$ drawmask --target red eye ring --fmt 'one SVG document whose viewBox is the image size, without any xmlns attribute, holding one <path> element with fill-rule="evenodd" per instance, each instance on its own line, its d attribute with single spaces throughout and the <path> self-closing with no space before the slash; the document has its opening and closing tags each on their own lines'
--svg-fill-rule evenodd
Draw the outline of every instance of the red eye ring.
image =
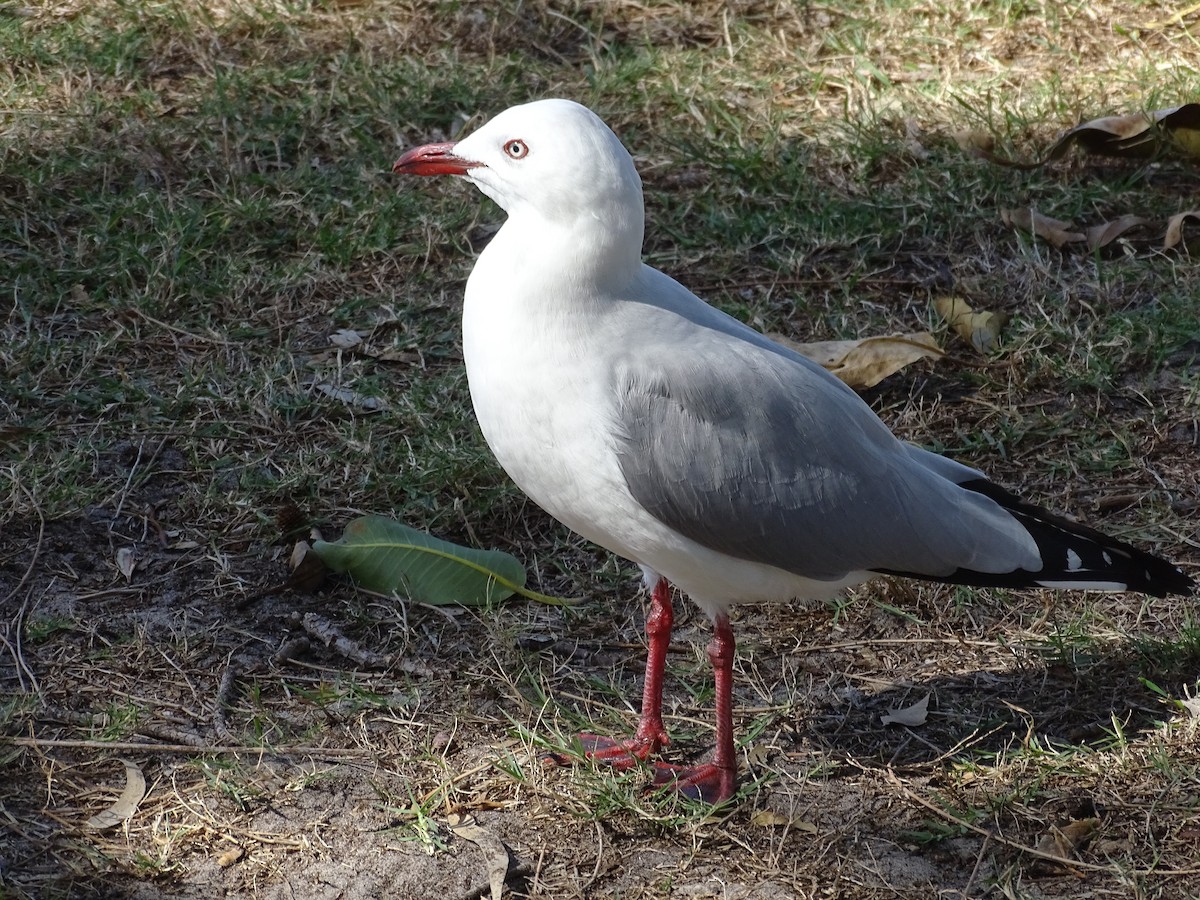
<svg viewBox="0 0 1200 900">
<path fill-rule="evenodd" d="M 504 147 L 504 151 L 511 159 L 518 160 L 524 158 L 528 153 L 528 146 L 523 140 L 517 139 L 513 139 L 505 143 Z"/>
</svg>

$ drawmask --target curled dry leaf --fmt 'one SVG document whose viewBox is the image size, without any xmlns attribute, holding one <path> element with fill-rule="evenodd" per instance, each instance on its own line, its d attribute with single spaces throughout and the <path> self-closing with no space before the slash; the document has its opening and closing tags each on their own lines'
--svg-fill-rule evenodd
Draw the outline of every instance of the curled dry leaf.
<svg viewBox="0 0 1200 900">
<path fill-rule="evenodd" d="M 364 412 L 378 412 L 388 408 L 388 404 L 383 398 L 370 396 L 348 388 L 335 385 L 328 382 L 315 382 L 311 385 L 315 390 L 331 398 L 348 405 L 353 406 Z"/>
<path fill-rule="evenodd" d="M 976 311 L 962 298 L 951 295 L 935 298 L 933 303 L 937 312 L 955 331 L 959 336 L 968 342 L 980 353 L 990 353 L 995 347 L 1002 329 L 1009 319 L 1008 314 L 1000 311 Z"/>
<path fill-rule="evenodd" d="M 782 339 L 785 344 L 828 370 L 852 388 L 865 389 L 874 386 L 890 375 L 921 359 L 938 359 L 945 355 L 933 336 L 926 332 L 887 336 L 870 337 L 858 340 L 799 343 Z"/>
<path fill-rule="evenodd" d="M 1154 156 L 1169 148 L 1174 148 L 1191 157 L 1200 157 L 1200 103 L 1190 103 L 1150 112 L 1098 118 L 1079 125 L 1063 134 L 1047 152 L 1046 161 L 1057 159 L 1065 155 L 1073 144 L 1090 153 L 1123 157 L 1144 158 Z"/>
<path fill-rule="evenodd" d="M 364 333 L 351 329 L 340 329 L 330 334 L 330 341 L 331 345 L 339 349 L 350 349 L 361 344 L 365 335 Z"/>
<path fill-rule="evenodd" d="M 922 699 L 911 705 L 902 709 L 894 709 L 880 718 L 883 725 L 896 724 L 912 727 L 923 725 L 927 720 L 930 695 L 926 694 Z"/>
<path fill-rule="evenodd" d="M 475 844 L 484 855 L 490 890 L 492 900 L 501 900 L 505 882 L 509 871 L 510 855 L 507 846 L 496 835 L 477 824 L 472 817 L 467 816 L 460 818 L 456 815 L 451 818 L 450 827 L 455 836 Z"/>
<path fill-rule="evenodd" d="M 116 552 L 116 561 L 118 569 L 125 578 L 127 582 L 131 581 L 134 572 L 138 563 L 138 557 L 135 549 L 130 547 L 121 547 Z"/>
<path fill-rule="evenodd" d="M 110 807 L 90 818 L 84 825 L 86 829 L 96 831 L 109 829 L 131 818 L 135 813 L 146 792 L 146 783 L 142 772 L 136 764 L 127 760 L 121 760 L 125 768 L 126 784 L 121 794 Z"/>
<path fill-rule="evenodd" d="M 959 143 L 965 150 L 1000 165 L 1023 169 L 1032 169 L 1061 158 L 1075 145 L 1092 154 L 1131 158 L 1150 158 L 1170 149 L 1192 158 L 1200 158 L 1200 103 L 1189 103 L 1178 106 L 1149 112 L 1099 118 L 1080 124 L 1061 135 L 1040 160 L 1030 161 L 1012 160 L 995 155 L 989 147 L 972 147 L 960 139 Z"/>
<path fill-rule="evenodd" d="M 1148 224 L 1150 220 L 1136 215 L 1125 215 L 1113 221 L 1089 227 L 1086 232 L 1087 246 L 1090 252 L 1106 246 L 1133 228 Z"/>
<path fill-rule="evenodd" d="M 774 810 L 764 808 L 757 810 L 751 814 L 751 824 L 760 827 L 777 827 L 786 826 L 794 830 L 809 834 L 814 834 L 818 832 L 818 827 L 810 821 L 797 819 Z"/>
<path fill-rule="evenodd" d="M 1200 223 L 1200 210 L 1190 210 L 1174 215 L 1169 219 L 1162 249 L 1171 249 L 1183 242 L 1183 227 L 1190 219 Z"/>
<path fill-rule="evenodd" d="M 306 594 L 314 593 L 322 587 L 330 573 L 330 569 L 318 555 L 311 550 L 311 545 L 302 539 L 295 544 L 289 559 L 290 572 L 285 582 L 284 587 Z"/>
<path fill-rule="evenodd" d="M 1059 220 L 1043 215 L 1030 206 L 1013 209 L 1001 209 L 1001 220 L 1007 225 L 1021 231 L 1029 232 L 1048 241 L 1058 249 L 1068 243 L 1086 241 L 1086 236 L 1082 233 L 1073 230 L 1072 224 L 1068 221 Z"/>
</svg>

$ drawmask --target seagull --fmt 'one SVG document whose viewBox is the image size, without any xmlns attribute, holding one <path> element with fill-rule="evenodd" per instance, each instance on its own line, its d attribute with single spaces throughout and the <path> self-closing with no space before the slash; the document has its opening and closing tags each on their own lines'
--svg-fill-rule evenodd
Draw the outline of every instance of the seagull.
<svg viewBox="0 0 1200 900">
<path fill-rule="evenodd" d="M 586 756 L 622 769 L 650 761 L 670 740 L 662 718 L 663 675 L 673 620 L 672 584 L 710 616 L 715 630 L 707 651 L 715 678 L 715 748 L 710 762 L 685 767 L 653 761 L 653 783 L 710 804 L 731 800 L 737 791 L 737 763 L 732 716 L 734 638 L 728 615 L 729 604 L 828 598 L 845 588 L 885 575 L 964 585 L 1141 592 L 1158 597 L 1191 593 L 1191 578 L 1163 559 L 1024 501 L 975 469 L 898 439 L 855 392 L 818 365 L 709 305 L 667 275 L 643 263 L 644 208 L 641 182 L 632 158 L 613 131 L 590 109 L 567 99 L 546 99 L 509 108 L 461 141 L 413 147 L 393 164 L 395 174 L 457 176 L 472 183 L 507 213 L 507 219 L 477 259 L 466 285 L 462 318 L 463 353 L 472 402 L 483 436 L 504 471 L 536 504 L 577 534 L 640 566 L 651 600 L 646 622 L 648 652 L 640 719 L 632 738 L 580 735 Z"/>
</svg>

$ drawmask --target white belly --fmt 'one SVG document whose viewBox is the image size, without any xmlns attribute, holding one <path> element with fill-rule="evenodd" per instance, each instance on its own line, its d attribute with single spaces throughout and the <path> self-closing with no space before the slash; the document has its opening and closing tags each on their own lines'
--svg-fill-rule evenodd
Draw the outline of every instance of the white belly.
<svg viewBox="0 0 1200 900">
<path fill-rule="evenodd" d="M 463 347 L 472 401 L 484 437 L 503 469 L 530 498 L 553 517 L 587 539 L 668 579 L 711 615 L 735 601 L 780 601 L 831 596 L 844 586 L 865 581 L 868 573 L 852 573 L 837 583 L 813 581 L 771 566 L 730 557 L 692 541 L 655 519 L 633 498 L 621 471 L 615 447 L 615 401 L 612 375 L 604 360 L 610 358 L 612 336 L 603 313 L 590 314 L 577 303 L 568 311 L 547 309 L 545 297 L 527 298 L 515 289 L 498 296 L 473 289 L 486 262 L 481 258 L 468 284 L 463 315 Z M 493 274 L 487 283 L 513 283 L 518 273 Z"/>
</svg>

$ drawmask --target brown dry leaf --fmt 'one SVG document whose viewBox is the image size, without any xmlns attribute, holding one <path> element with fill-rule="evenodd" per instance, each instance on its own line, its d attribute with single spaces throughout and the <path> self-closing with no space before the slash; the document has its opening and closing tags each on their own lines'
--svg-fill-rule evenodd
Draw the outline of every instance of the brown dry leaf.
<svg viewBox="0 0 1200 900">
<path fill-rule="evenodd" d="M 130 547 L 121 547 L 116 552 L 116 563 L 119 570 L 126 579 L 129 583 L 137 566 L 138 560 L 136 550 Z"/>
<path fill-rule="evenodd" d="M 788 827 L 793 830 L 809 834 L 815 834 L 820 829 L 813 823 L 806 820 L 800 820 L 771 809 L 757 809 L 750 817 L 751 824 L 760 827 Z"/>
<path fill-rule="evenodd" d="M 959 148 L 970 153 L 990 158 L 995 145 L 995 138 L 990 132 L 979 129 L 966 128 L 953 132 L 952 136 Z"/>
<path fill-rule="evenodd" d="M 1063 156 L 1073 144 L 1091 153 L 1114 156 L 1142 158 L 1154 156 L 1171 146 L 1194 158 L 1200 157 L 1200 103 L 1189 103 L 1183 105 L 1149 112 L 1099 118 L 1079 125 L 1063 134 L 1048 151 L 1044 161 L 1054 160 Z"/>
<path fill-rule="evenodd" d="M 331 571 L 317 554 L 312 552 L 310 544 L 302 539 L 295 544 L 289 560 L 291 571 L 283 586 L 307 595 L 314 593 L 322 587 Z"/>
<path fill-rule="evenodd" d="M 451 817 L 450 826 L 453 833 L 458 837 L 476 844 L 484 856 L 492 900 L 501 900 L 503 890 L 509 867 L 509 851 L 503 842 L 491 832 L 476 824 L 473 818 L 469 816 L 460 818 L 456 815 Z"/>
<path fill-rule="evenodd" d="M 1099 828 L 1100 820 L 1095 817 L 1074 820 L 1062 828 L 1052 826 L 1047 834 L 1043 836 L 1036 849 L 1041 852 L 1060 857 L 1065 860 L 1071 860 L 1075 858 L 1076 851 L 1082 848 L 1092 837 Z"/>
<path fill-rule="evenodd" d="M 1088 250 L 1092 251 L 1106 246 L 1131 229 L 1143 225 L 1148 224 L 1150 220 L 1136 215 L 1125 215 L 1113 221 L 1099 224 L 1088 228 L 1086 234 Z"/>
<path fill-rule="evenodd" d="M 860 389 L 871 388 L 890 375 L 921 359 L 938 359 L 945 355 L 930 333 L 921 332 L 889 336 L 870 337 L 858 340 L 799 343 L 782 339 L 781 342 L 824 367 L 852 388 Z"/>
<path fill-rule="evenodd" d="M 784 826 L 790 824 L 792 820 L 791 817 L 770 809 L 758 809 L 753 812 L 750 818 L 751 825 L 762 827 Z"/>
<path fill-rule="evenodd" d="M 146 793 L 146 783 L 140 768 L 135 764 L 127 760 L 121 760 L 125 767 L 126 785 L 117 800 L 107 809 L 93 816 L 84 824 L 84 828 L 93 831 L 104 830 L 115 826 L 131 818 L 136 812 L 139 805 Z"/>
<path fill-rule="evenodd" d="M 1174 215 L 1169 219 L 1162 249 L 1171 249 L 1180 244 L 1183 239 L 1183 227 L 1190 220 L 1200 221 L 1200 210 L 1190 210 Z"/>
<path fill-rule="evenodd" d="M 1086 241 L 1086 236 L 1082 233 L 1072 230 L 1073 226 L 1069 221 L 1058 220 L 1041 214 L 1031 207 L 1024 207 L 1013 209 L 1001 209 L 1001 218 L 1005 224 L 1018 230 L 1029 232 L 1048 241 L 1058 249 L 1068 243 Z"/>
<path fill-rule="evenodd" d="M 912 727 L 923 725 L 927 720 L 930 695 L 926 694 L 922 699 L 911 705 L 902 709 L 893 709 L 881 717 L 882 725 L 897 724 Z"/>
<path fill-rule="evenodd" d="M 967 341 L 980 353 L 990 353 L 995 347 L 1002 329 L 1009 319 L 1008 313 L 997 311 L 976 311 L 962 298 L 950 294 L 934 299 L 934 308 L 960 337 Z"/>
</svg>

